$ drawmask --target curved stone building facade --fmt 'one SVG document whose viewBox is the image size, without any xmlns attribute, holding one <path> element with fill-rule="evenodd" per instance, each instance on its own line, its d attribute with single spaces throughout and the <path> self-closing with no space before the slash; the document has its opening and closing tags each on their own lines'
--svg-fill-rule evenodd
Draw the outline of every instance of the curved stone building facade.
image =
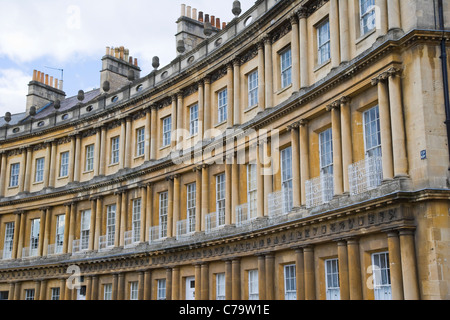
<svg viewBox="0 0 450 320">
<path fill-rule="evenodd" d="M 183 5 L 178 24 L 176 59 L 162 69 L 154 58 L 154 70 L 143 78 L 136 59 L 124 47 L 108 47 L 102 61 L 100 88 L 68 98 L 59 82 L 36 70 L 29 85 L 26 112 L 0 117 L 0 300 L 121 300 L 196 299 L 200 300 L 241 299 L 291 300 L 336 299 L 450 299 L 449 157 L 446 124 L 443 66 L 441 62 L 441 41 L 446 46 L 450 33 L 439 30 L 437 9 L 450 16 L 449 3 L 438 8 L 423 0 L 259 0 L 248 10 L 225 25 L 217 18 Z"/>
</svg>

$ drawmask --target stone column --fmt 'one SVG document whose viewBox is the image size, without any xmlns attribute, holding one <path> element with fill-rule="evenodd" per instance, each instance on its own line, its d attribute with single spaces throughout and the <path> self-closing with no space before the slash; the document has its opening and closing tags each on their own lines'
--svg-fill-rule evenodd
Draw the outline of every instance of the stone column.
<svg viewBox="0 0 450 320">
<path fill-rule="evenodd" d="M 389 94 L 387 85 L 385 81 L 387 78 L 387 74 L 383 73 L 376 78 L 372 80 L 372 85 L 377 85 L 380 123 L 381 146 L 382 154 L 382 160 L 383 180 L 391 180 L 394 178 L 393 159 L 392 143 L 391 128 L 391 123 L 389 103 Z"/>
<path fill-rule="evenodd" d="M 258 112 L 260 112 L 264 111 L 265 107 L 265 68 L 264 47 L 264 43 L 261 41 L 257 43 L 258 49 Z"/>
<path fill-rule="evenodd" d="M 166 298 L 167 300 L 171 300 L 172 298 L 172 269 L 170 268 L 166 268 Z"/>
<path fill-rule="evenodd" d="M 314 249 L 311 245 L 303 248 L 304 261 L 305 287 L 305 300 L 316 300 L 315 287 L 315 272 L 314 253 Z"/>
<path fill-rule="evenodd" d="M 201 265 L 201 300 L 208 300 L 210 299 L 209 290 L 209 267 L 208 263 L 205 263 Z"/>
<path fill-rule="evenodd" d="M 113 277 L 112 284 L 112 300 L 118 300 L 118 276 L 120 276 L 116 273 L 115 273 L 111 276 Z"/>
<path fill-rule="evenodd" d="M 400 237 L 401 259 L 402 272 L 403 280 L 403 284 L 404 296 L 405 300 L 419 300 L 420 296 L 418 282 L 418 276 L 416 262 L 415 242 L 414 235 L 414 231 L 409 229 L 402 229 L 399 233 Z"/>
<path fill-rule="evenodd" d="M 307 23 L 308 9 L 303 6 L 298 10 L 299 26 L 299 32 L 300 42 L 299 46 L 300 54 L 300 88 L 309 87 L 308 64 L 308 44 Z"/>
<path fill-rule="evenodd" d="M 142 271 L 138 272 L 138 300 L 144 300 L 144 273 L 145 272 Z"/>
<path fill-rule="evenodd" d="M 195 270 L 195 300 L 201 300 L 201 265 L 199 264 L 197 264 L 194 266 Z"/>
<path fill-rule="evenodd" d="M 15 213 L 14 212 L 15 217 L 14 228 L 15 228 L 14 232 L 13 245 L 12 255 L 11 258 L 14 259 L 18 258 L 18 246 L 20 235 L 21 220 L 22 214 L 19 212 Z"/>
<path fill-rule="evenodd" d="M 292 13 L 289 18 L 292 26 L 291 39 L 292 66 L 292 88 L 293 92 L 297 92 L 300 88 L 300 58 L 299 27 L 299 23 L 296 13 Z"/>
<path fill-rule="evenodd" d="M 352 126 L 351 117 L 350 103 L 348 97 L 344 97 L 340 99 L 341 123 L 342 145 L 342 156 L 343 178 L 343 192 L 347 194 L 350 190 L 349 181 L 349 176 L 348 167 L 352 164 L 353 160 L 353 155 L 351 127 Z"/>
<path fill-rule="evenodd" d="M 180 175 L 174 175 L 173 180 L 173 204 L 172 202 L 173 207 L 172 212 L 173 216 L 172 225 L 172 236 L 176 237 L 177 233 L 177 223 L 180 219 Z M 170 192 L 169 194 L 169 200 L 170 198 Z"/>
<path fill-rule="evenodd" d="M 121 196 L 121 200 L 120 221 L 120 239 L 119 246 L 124 247 L 125 243 L 125 234 L 127 226 L 128 205 L 128 195 L 126 191 L 123 191 L 122 195 Z"/>
<path fill-rule="evenodd" d="M 75 238 L 76 217 L 76 204 L 74 203 L 72 203 L 70 207 L 70 224 L 69 231 L 68 244 L 67 251 L 70 255 L 72 253 L 73 247 L 73 242 Z"/>
<path fill-rule="evenodd" d="M 69 238 L 70 223 L 70 219 L 71 203 L 65 203 L 64 206 L 65 206 L 64 233 L 63 248 L 63 252 L 61 253 L 65 254 L 68 252 Z M 56 244 L 56 239 L 55 241 L 55 246 Z"/>
<path fill-rule="evenodd" d="M 233 260 L 232 261 L 232 300 L 240 300 L 241 298 L 241 276 L 240 265 L 240 261 L 239 259 L 235 259 Z"/>
<path fill-rule="evenodd" d="M 339 102 L 337 102 L 327 107 L 327 110 L 331 110 L 332 128 L 332 135 L 333 157 L 333 169 L 334 191 L 334 195 L 339 195 L 343 193 L 343 182 L 342 156 L 341 133 L 341 128 L 340 109 L 339 111 L 340 106 Z"/>
<path fill-rule="evenodd" d="M 115 231 L 114 246 L 117 247 L 121 245 L 120 242 L 121 219 L 121 213 L 122 195 L 122 191 L 121 193 L 120 191 L 115 193 L 116 197 L 116 208 L 115 227 Z"/>
<path fill-rule="evenodd" d="M 259 300 L 266 300 L 266 267 L 265 263 L 266 263 L 264 255 L 260 255 L 257 257 L 258 261 L 258 274 L 259 294 Z"/>
<path fill-rule="evenodd" d="M 305 184 L 306 186 L 306 181 L 310 179 L 309 166 L 309 149 L 308 128 L 308 124 L 307 120 L 300 120 L 299 124 L 300 126 L 300 177 L 301 199 L 301 204 L 306 206 L 306 191 Z"/>
<path fill-rule="evenodd" d="M 153 227 L 153 193 L 152 184 L 148 182 L 147 187 L 147 193 L 146 191 L 147 197 L 146 218 L 145 238 L 146 240 L 144 241 L 149 241 L 150 239 L 150 228 Z"/>
<path fill-rule="evenodd" d="M 234 67 L 233 74 L 233 124 L 238 126 L 241 122 L 241 116 L 240 111 L 241 113 L 240 102 L 241 95 L 240 84 L 240 76 L 241 78 L 240 71 L 240 63 L 241 63 L 239 58 L 236 58 L 233 62 L 233 69 Z"/>
<path fill-rule="evenodd" d="M 200 232 L 201 230 L 202 208 L 202 171 L 201 166 L 198 166 L 193 169 L 196 175 L 196 201 L 195 222 L 195 232 Z"/>
<path fill-rule="evenodd" d="M 21 282 L 18 281 L 14 283 L 14 298 L 13 300 L 19 301 L 21 297 Z"/>
<path fill-rule="evenodd" d="M 123 273 L 119 273 L 118 276 L 118 285 L 117 300 L 125 300 L 125 274 Z"/>
<path fill-rule="evenodd" d="M 141 188 L 141 211 L 140 232 L 140 242 L 145 242 L 146 240 L 146 230 L 150 229 L 146 227 L 147 225 L 147 205 L 148 207 L 147 200 L 147 185 L 141 185 L 140 190 Z"/>
<path fill-rule="evenodd" d="M 231 202 L 231 223 L 234 224 L 236 223 L 236 208 L 239 204 L 239 166 L 237 162 L 237 157 L 236 153 L 233 157 L 233 163 L 229 166 L 231 166 L 231 193 L 232 197 Z"/>
<path fill-rule="evenodd" d="M 350 43 L 349 20 L 349 0 L 339 0 L 339 24 L 340 44 L 340 48 L 341 62 L 346 62 L 350 60 Z"/>
<path fill-rule="evenodd" d="M 44 189 L 49 187 L 50 179 L 50 174 L 51 166 L 50 168 L 51 156 L 51 143 L 45 142 L 46 153 L 44 165 Z M 76 166 L 76 161 L 75 164 Z"/>
<path fill-rule="evenodd" d="M 404 122 L 403 111 L 401 81 L 400 74 L 401 70 L 392 67 L 388 72 L 389 76 L 388 82 L 389 88 L 389 95 L 391 118 L 392 144 L 394 165 L 394 173 L 395 177 L 404 177 L 408 176 L 408 165 L 406 147 L 405 127 Z M 395 0 L 392 2 L 399 1 Z"/>
<path fill-rule="evenodd" d="M 304 260 L 303 249 L 299 248 L 295 250 L 296 264 L 296 288 L 297 300 L 305 300 L 305 264 Z"/>
<path fill-rule="evenodd" d="M 387 235 L 388 242 L 389 258 L 390 277 L 392 294 L 392 300 L 403 300 L 404 298 L 403 288 L 402 269 L 401 260 L 400 243 L 399 236 L 397 231 L 389 231 Z"/>
<path fill-rule="evenodd" d="M 172 128 L 172 130 L 177 129 L 176 142 L 177 146 L 177 150 L 183 149 L 182 148 L 182 138 L 181 132 L 180 130 L 184 127 L 183 123 L 184 117 L 184 100 L 183 102 L 184 96 L 183 98 L 184 92 L 180 91 L 177 96 L 178 100 L 177 105 L 177 123 L 176 127 Z"/>
<path fill-rule="evenodd" d="M 260 141 L 256 143 L 256 164 L 257 170 L 256 168 L 257 184 L 257 214 L 258 218 L 260 218 L 264 216 L 264 190 L 263 159 L 261 158 L 263 142 Z"/>
<path fill-rule="evenodd" d="M 401 29 L 401 21 L 400 8 L 400 4 L 399 0 L 389 0 L 387 1 L 388 19 L 388 26 L 389 30 L 396 29 Z"/>
<path fill-rule="evenodd" d="M 80 174 L 81 154 L 81 136 L 80 134 L 76 134 L 75 139 L 75 155 L 74 160 L 75 158 L 74 169 L 74 182 L 79 182 L 80 180 Z"/>
<path fill-rule="evenodd" d="M 201 204 L 202 209 L 201 226 L 202 224 L 201 230 L 205 230 L 206 225 L 205 218 L 208 213 L 209 215 L 209 172 L 208 165 L 203 165 L 202 170 L 202 206 Z"/>
<path fill-rule="evenodd" d="M 70 183 L 74 181 L 75 175 L 74 176 L 75 170 L 75 164 L 76 160 L 75 156 L 76 144 L 76 134 L 74 133 L 70 134 L 69 135 L 71 144 L 70 153 L 69 172 L 69 178 L 68 182 Z"/>
<path fill-rule="evenodd" d="M 377 16 L 376 18 L 378 22 L 379 20 L 379 25 L 377 25 L 377 36 L 379 37 L 385 35 L 388 31 L 388 23 L 387 18 L 388 20 L 387 7 L 387 0 L 375 0 L 375 6 L 380 10 L 376 11 Z"/>
<path fill-rule="evenodd" d="M 179 300 L 180 298 L 180 268 L 177 266 L 172 268 L 172 300 Z"/>
<path fill-rule="evenodd" d="M 272 51 L 272 41 L 270 37 L 266 36 L 263 41 L 264 41 L 264 46 L 265 68 L 265 108 L 273 108 L 273 74 Z"/>
<path fill-rule="evenodd" d="M 24 245 L 24 240 L 26 229 L 25 231 L 26 225 L 26 219 L 27 221 L 26 212 L 22 210 L 21 215 L 22 215 L 20 223 L 21 223 L 20 228 L 18 234 L 19 240 L 18 240 L 17 259 L 23 258 L 22 257 L 22 252 Z"/>
<path fill-rule="evenodd" d="M 9 289 L 8 300 L 12 301 L 13 299 L 14 301 L 15 293 L 15 283 L 11 282 L 9 285 Z"/>
<path fill-rule="evenodd" d="M 340 297 L 341 300 L 350 300 L 349 283 L 349 273 L 348 260 L 347 241 L 338 241 L 337 245 L 338 247 L 338 261 L 339 275 Z"/>
<path fill-rule="evenodd" d="M 39 239 L 38 244 L 38 254 L 37 254 L 40 258 L 43 254 L 44 250 L 44 241 L 46 230 L 46 223 L 47 215 L 51 215 L 48 207 L 43 207 L 45 208 L 41 208 L 40 221 Z"/>
<path fill-rule="evenodd" d="M 124 164 L 124 168 L 130 168 L 131 166 L 131 157 L 132 153 L 131 149 L 132 131 L 131 133 L 132 127 L 132 121 L 131 117 L 127 117 L 126 120 L 126 125 L 125 144 L 125 149 L 124 147 L 125 154 L 124 156 L 125 160 Z"/>
<path fill-rule="evenodd" d="M 204 106 L 204 81 L 202 80 L 198 82 L 198 122 L 199 120 L 198 129 L 198 133 L 199 141 L 203 141 L 204 131 L 204 117 L 205 113 Z"/>
<path fill-rule="evenodd" d="M 99 174 L 100 176 L 104 176 L 106 172 L 106 158 L 107 160 L 106 151 L 106 126 L 102 126 L 101 128 L 100 137 L 100 147 Z"/>
<path fill-rule="evenodd" d="M 231 300 L 232 298 L 232 286 L 233 288 L 232 274 L 233 270 L 232 265 L 232 261 L 230 260 L 226 260 L 225 263 L 225 299 L 227 300 Z"/>
<path fill-rule="evenodd" d="M 350 292 L 350 300 L 362 300 L 361 270 L 359 244 L 357 239 L 350 239 L 347 241 L 348 259 L 349 280 Z"/>
<path fill-rule="evenodd" d="M 151 300 L 151 279 L 152 277 L 151 270 L 146 270 L 144 273 L 144 300 Z"/>
<path fill-rule="evenodd" d="M 93 300 L 92 297 L 92 277 L 90 276 L 85 276 L 86 286 L 86 300 L 88 301 Z"/>
<path fill-rule="evenodd" d="M 90 251 L 94 250 L 94 244 L 96 217 L 96 204 L 97 198 L 92 198 L 91 200 L 90 198 L 91 204 L 91 211 L 90 222 L 89 241 L 88 250 Z"/>
<path fill-rule="evenodd" d="M 174 177 L 172 176 L 167 178 L 168 184 L 168 203 L 167 224 L 167 238 L 170 238 L 174 236 L 173 232 L 174 206 Z"/>
<path fill-rule="evenodd" d="M 157 138 L 157 109 L 158 111 L 157 105 L 153 105 L 149 108 L 151 108 L 151 128 L 150 149 L 150 160 L 156 160 L 157 148 L 158 141 Z"/>
<path fill-rule="evenodd" d="M 40 300 L 44 301 L 47 300 L 47 281 L 45 280 L 41 280 L 40 283 L 40 291 L 39 300 Z"/>
<path fill-rule="evenodd" d="M 97 127 L 96 130 L 96 141 L 94 147 L 94 172 L 94 177 L 96 177 L 99 175 L 100 163 L 100 159 L 101 139 L 101 132 L 100 127 Z"/>
<path fill-rule="evenodd" d="M 35 283 L 35 293 L 34 300 L 40 300 L 41 288 L 41 281 L 39 280 L 34 281 Z"/>
<path fill-rule="evenodd" d="M 232 210 L 235 210 L 235 207 L 233 207 L 232 197 L 233 191 L 233 185 L 234 181 L 232 179 L 232 164 L 229 163 L 233 161 L 233 157 L 226 157 L 224 167 L 225 165 L 225 185 L 226 195 L 230 195 L 225 198 L 225 225 L 229 225 L 231 224 L 231 220 Z"/>
<path fill-rule="evenodd" d="M 227 64 L 227 117 L 227 127 L 229 128 L 233 127 L 233 123 L 234 117 L 233 113 L 234 109 L 234 92 L 233 77 L 234 79 L 233 72 L 234 64 L 239 63 L 236 59 L 232 62 Z"/>
<path fill-rule="evenodd" d="M 208 76 L 204 78 L 204 120 L 203 118 L 204 124 L 204 138 L 206 139 L 210 138 L 210 133 L 207 131 L 211 129 L 211 116 L 212 118 L 211 111 L 211 80 Z"/>
<path fill-rule="evenodd" d="M 172 123 L 172 131 L 176 130 L 177 128 L 177 102 L 178 98 L 177 94 L 176 94 L 171 97 L 172 101 L 171 109 Z M 172 150 L 176 146 L 177 142 L 176 138 L 171 137 L 171 146 Z"/>
<path fill-rule="evenodd" d="M 340 63 L 340 42 L 339 19 L 339 7 L 338 2 L 342 2 L 337 0 L 330 0 L 330 11 L 329 15 L 330 31 L 331 36 L 330 41 L 331 67 L 334 68 L 338 67 Z"/>
<path fill-rule="evenodd" d="M 92 293 L 91 300 L 99 300 L 99 295 L 98 297 L 99 291 L 99 280 L 97 275 L 93 275 L 95 276 L 92 276 Z"/>
<path fill-rule="evenodd" d="M 144 160 L 145 162 L 150 160 L 150 155 L 151 151 L 150 149 L 151 141 L 150 143 L 151 138 L 151 134 L 150 131 L 152 119 L 151 118 L 151 107 L 147 107 L 145 110 L 146 117 L 145 124 L 145 141 Z"/>
<path fill-rule="evenodd" d="M 269 300 L 274 300 L 275 296 L 275 285 L 274 281 L 275 275 L 275 271 L 274 254 L 267 254 L 265 257 L 265 268 L 266 274 L 265 272 L 266 282 L 266 299 Z"/>
<path fill-rule="evenodd" d="M 297 208 L 301 206 L 301 198 L 300 175 L 300 163 L 299 136 L 298 123 L 293 123 L 295 124 L 289 126 L 287 130 L 290 130 L 291 136 L 292 158 L 292 184 L 293 204 L 293 208 Z"/>
<path fill-rule="evenodd" d="M 55 185 L 55 177 L 58 171 L 58 167 L 56 165 L 56 155 L 57 143 L 56 141 L 52 141 L 51 144 L 51 154 L 49 164 L 50 165 L 49 170 L 49 181 L 48 186 L 53 188 Z"/>
<path fill-rule="evenodd" d="M 29 192 L 30 190 L 32 175 L 31 169 L 32 167 L 32 151 L 33 151 L 32 147 L 27 147 L 26 149 L 26 153 L 25 172 L 24 182 L 23 191 L 25 192 Z"/>
<path fill-rule="evenodd" d="M 102 202 L 103 202 L 101 197 L 98 197 L 96 203 L 96 220 L 95 225 L 94 246 L 94 250 L 99 250 L 99 242 L 102 231 L 101 226 L 102 228 L 103 212 L 103 207 Z"/>
<path fill-rule="evenodd" d="M 127 119 L 123 118 L 121 120 L 121 131 L 119 145 L 119 155 L 120 159 L 119 164 L 119 170 L 125 168 L 126 156 L 126 131 L 127 133 L 126 126 L 126 120 Z"/>
<path fill-rule="evenodd" d="M 0 165 L 0 197 L 4 197 L 5 191 L 5 184 L 7 172 L 6 159 L 7 161 L 7 155 L 5 151 L 0 151 L 0 160 L 1 158 Z"/>
<path fill-rule="evenodd" d="M 21 158 L 20 162 L 18 188 L 19 194 L 24 192 L 25 188 L 25 183 L 27 156 L 26 147 L 20 147 Z"/>
<path fill-rule="evenodd" d="M 66 283 L 65 279 L 59 279 L 60 298 L 61 302 L 62 301 L 66 300 L 65 291 L 65 281 Z"/>
<path fill-rule="evenodd" d="M 264 172 L 263 181 L 264 179 L 264 215 L 269 217 L 269 196 L 273 191 L 273 172 L 274 160 L 272 157 L 272 146 L 271 137 L 264 138 L 263 153 L 269 159 L 270 157 L 270 161 L 265 161 Z"/>
</svg>

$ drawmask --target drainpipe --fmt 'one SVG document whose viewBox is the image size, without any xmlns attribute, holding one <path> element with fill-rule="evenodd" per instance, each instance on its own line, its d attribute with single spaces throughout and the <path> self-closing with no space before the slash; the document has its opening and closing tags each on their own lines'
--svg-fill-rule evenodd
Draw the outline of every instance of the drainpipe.
<svg viewBox="0 0 450 320">
<path fill-rule="evenodd" d="M 445 28 L 444 15 L 443 2 L 442 0 L 438 0 L 438 10 L 440 29 L 443 33 L 441 44 L 441 57 L 443 81 L 444 95 L 444 100 L 446 115 L 446 119 L 445 123 L 447 128 L 447 135 L 448 141 L 449 157 L 450 155 L 450 109 L 449 84 L 447 64 L 446 41 L 444 36 Z"/>
</svg>

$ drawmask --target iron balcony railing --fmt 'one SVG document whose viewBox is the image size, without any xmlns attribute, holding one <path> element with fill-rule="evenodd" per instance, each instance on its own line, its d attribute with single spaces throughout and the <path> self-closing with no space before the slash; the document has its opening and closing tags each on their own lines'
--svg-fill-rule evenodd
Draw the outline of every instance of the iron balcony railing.
<svg viewBox="0 0 450 320">
<path fill-rule="evenodd" d="M 27 247 L 22 249 L 22 258 L 26 258 L 35 257 L 38 255 L 38 248 L 35 248 Z"/>
<path fill-rule="evenodd" d="M 293 206 L 292 203 L 292 188 L 283 188 L 280 190 L 272 193 L 268 195 L 268 211 L 269 217 L 273 217 L 287 214 L 292 211 Z"/>
<path fill-rule="evenodd" d="M 193 234 L 195 231 L 195 217 L 192 217 L 192 218 L 184 220 L 177 221 L 177 239 L 179 239 L 185 236 L 187 236 Z"/>
<path fill-rule="evenodd" d="M 63 252 L 63 245 L 51 244 L 52 245 L 48 245 L 47 254 L 48 255 L 55 255 L 62 254 Z"/>
<path fill-rule="evenodd" d="M 217 212 L 214 212 L 206 215 L 205 217 L 206 221 L 206 228 L 205 232 L 208 233 L 218 229 L 223 226 L 225 225 L 225 209 L 221 209 Z"/>
<path fill-rule="evenodd" d="M 321 174 L 319 177 L 306 181 L 305 187 L 306 191 L 306 207 L 309 208 L 315 207 L 328 202 L 332 199 L 334 195 L 333 174 Z"/>
<path fill-rule="evenodd" d="M 382 156 L 371 156 L 364 159 L 351 165 L 348 167 L 350 191 L 351 195 L 355 195 L 363 193 L 376 188 L 381 184 L 383 179 L 382 162 Z"/>
</svg>

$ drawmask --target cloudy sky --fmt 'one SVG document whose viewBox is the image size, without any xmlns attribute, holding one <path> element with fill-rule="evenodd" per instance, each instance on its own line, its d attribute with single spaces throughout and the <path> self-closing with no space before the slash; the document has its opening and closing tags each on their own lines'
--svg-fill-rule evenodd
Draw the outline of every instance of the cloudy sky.
<svg viewBox="0 0 450 320">
<path fill-rule="evenodd" d="M 151 62 L 153 56 L 160 56 L 161 67 L 170 63 L 176 56 L 176 45 L 175 41 L 176 21 L 180 15 L 182 3 L 219 18 L 226 23 L 233 19 L 231 11 L 233 0 L 106 0 L 0 0 L 0 117 L 8 111 L 14 114 L 24 112 L 28 85 L 34 69 L 44 72 L 56 78 L 61 79 L 61 71 L 54 69 L 64 69 L 64 90 L 67 96 L 75 96 L 80 89 L 87 91 L 100 86 L 101 59 L 107 46 L 124 46 L 130 50 L 130 56 L 137 57 L 144 76 L 152 71 Z M 254 4 L 256 0 L 241 0 L 243 13 Z"/>
</svg>

